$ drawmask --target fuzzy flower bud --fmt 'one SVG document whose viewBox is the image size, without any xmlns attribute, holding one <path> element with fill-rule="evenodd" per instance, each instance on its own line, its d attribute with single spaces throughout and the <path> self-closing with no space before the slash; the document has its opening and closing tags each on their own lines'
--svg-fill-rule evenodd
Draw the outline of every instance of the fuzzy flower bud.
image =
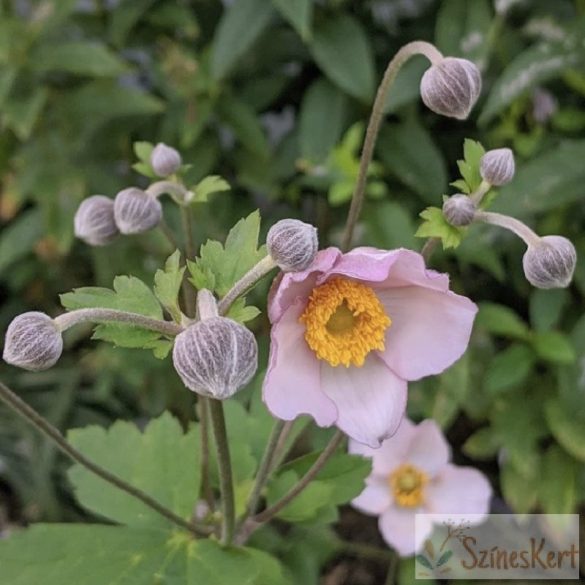
<svg viewBox="0 0 585 585">
<path fill-rule="evenodd" d="M 529 246 L 523 257 L 523 266 L 525 275 L 528 281 L 534 286 L 541 289 L 564 288 L 570 284 L 575 269 L 577 257 L 575 248 L 569 240 L 561 236 L 544 236 L 535 244 Z"/>
<path fill-rule="evenodd" d="M 285 272 L 296 272 L 306 270 L 313 262 L 318 250 L 318 244 L 317 229 L 311 225 L 295 219 L 286 219 L 278 222 L 269 230 L 266 241 L 268 252 L 278 266 Z"/>
<path fill-rule="evenodd" d="M 458 58 L 446 57 L 429 68 L 422 77 L 420 88 L 422 100 L 428 108 L 438 114 L 463 120 L 467 118 L 471 110 L 475 104 L 481 92 L 481 75 L 476 66 L 470 61 Z"/>
<path fill-rule="evenodd" d="M 255 373 L 258 365 L 257 344 L 254 335 L 245 327 L 231 319 L 215 316 L 196 322 L 176 337 L 173 352 L 173 361 L 175 369 L 188 389 L 202 395 L 222 400 L 230 397 L 249 382 Z"/>
<path fill-rule="evenodd" d="M 94 195 L 84 200 L 79 207 L 75 215 L 74 222 L 74 230 L 75 236 L 93 246 L 103 246 L 111 242 L 119 233 L 114 218 L 114 202 L 108 197 L 101 195 Z"/>
<path fill-rule="evenodd" d="M 48 369 L 56 363 L 61 355 L 63 347 L 63 343 L 60 330 L 52 318 L 42 312 L 28 312 L 18 316 L 12 321 L 7 329 L 3 354 L 3 360 L 12 365 L 31 371 L 40 371 Z"/>
<path fill-rule="evenodd" d="M 160 177 L 167 177 L 177 172 L 180 168 L 182 164 L 182 159 L 179 152 L 163 143 L 158 143 L 153 150 L 151 154 L 151 165 L 155 173 Z"/>
<path fill-rule="evenodd" d="M 114 202 L 114 215 L 117 226 L 121 233 L 126 234 L 137 234 L 142 233 L 154 228 L 160 223 L 162 216 L 162 207 L 157 198 L 137 188 L 128 188 L 118 193 Z"/>
<path fill-rule="evenodd" d="M 470 225 L 473 222 L 476 210 L 476 205 L 470 197 L 462 194 L 457 194 L 448 198 L 443 205 L 443 214 L 448 223 L 456 227 L 462 227 Z"/>
<path fill-rule="evenodd" d="M 515 170 L 515 164 L 513 152 L 508 148 L 502 148 L 488 151 L 482 158 L 480 164 L 480 172 L 482 179 L 495 186 L 501 186 L 507 184 L 514 178 Z"/>
</svg>

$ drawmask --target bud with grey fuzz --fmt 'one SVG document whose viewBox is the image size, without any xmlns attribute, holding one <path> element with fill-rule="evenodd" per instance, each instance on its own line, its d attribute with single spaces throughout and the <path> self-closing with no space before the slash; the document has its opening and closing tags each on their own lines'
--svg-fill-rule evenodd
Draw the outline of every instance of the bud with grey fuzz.
<svg viewBox="0 0 585 585">
<path fill-rule="evenodd" d="M 480 172 L 482 179 L 495 186 L 501 186 L 507 184 L 514 178 L 515 172 L 515 162 L 513 152 L 508 148 L 502 148 L 488 151 L 482 158 L 480 164 Z"/>
<path fill-rule="evenodd" d="M 3 360 L 10 364 L 31 371 L 40 371 L 48 369 L 56 363 L 61 355 L 63 347 L 62 335 L 60 330 L 52 318 L 42 312 L 27 312 L 16 317 L 10 324 L 6 333 Z"/>
<path fill-rule="evenodd" d="M 182 159 L 180 154 L 177 150 L 162 143 L 158 143 L 152 151 L 150 161 L 154 172 L 160 177 L 167 177 L 177 172 L 180 168 L 182 164 Z"/>
<path fill-rule="evenodd" d="M 173 350 L 173 361 L 175 369 L 187 388 L 201 395 L 221 400 L 227 399 L 248 383 L 256 372 L 258 364 L 258 349 L 255 337 L 245 326 L 225 317 L 214 316 L 194 323 L 176 337 Z"/>
<path fill-rule="evenodd" d="M 269 254 L 283 272 L 295 272 L 306 270 L 313 262 L 318 250 L 318 244 L 317 229 L 311 225 L 295 219 L 286 219 L 277 222 L 268 232 L 266 244 Z"/>
<path fill-rule="evenodd" d="M 103 246 L 109 243 L 119 235 L 119 231 L 114 218 L 114 202 L 108 197 L 101 195 L 94 195 L 84 200 L 79 207 L 74 218 L 74 230 L 75 236 L 93 246 Z"/>
<path fill-rule="evenodd" d="M 554 235 L 541 237 L 538 242 L 529 246 L 523 257 L 523 266 L 525 275 L 528 281 L 534 286 L 541 289 L 566 288 L 571 282 L 576 265 L 577 257 L 574 245 L 566 238 Z"/>
<path fill-rule="evenodd" d="M 121 233 L 129 235 L 142 233 L 154 228 L 159 224 L 162 218 L 162 206 L 156 197 L 137 188 L 128 188 L 118 193 L 114 202 L 114 215 L 117 226 Z"/>
<path fill-rule="evenodd" d="M 456 227 L 462 227 L 470 225 L 473 222 L 477 208 L 475 204 L 471 198 L 463 194 L 457 194 L 450 197 L 444 202 L 442 210 L 444 216 L 448 223 Z"/>
<path fill-rule="evenodd" d="M 438 114 L 463 120 L 467 118 L 471 110 L 475 104 L 481 92 L 481 75 L 477 67 L 470 61 L 458 58 L 446 57 L 429 68 L 423 75 L 420 86 L 422 100 L 428 108 Z"/>
</svg>

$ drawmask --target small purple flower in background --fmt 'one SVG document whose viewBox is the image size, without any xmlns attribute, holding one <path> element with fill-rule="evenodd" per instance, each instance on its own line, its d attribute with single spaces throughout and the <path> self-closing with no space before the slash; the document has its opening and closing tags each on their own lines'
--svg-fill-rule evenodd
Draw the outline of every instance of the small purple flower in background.
<svg viewBox="0 0 585 585">
<path fill-rule="evenodd" d="M 408 381 L 440 373 L 461 357 L 467 347 L 477 308 L 471 301 L 450 291 L 448 276 L 426 269 L 422 255 L 409 250 L 384 251 L 372 248 L 357 248 L 345 255 L 335 248 L 329 248 L 318 253 L 314 262 L 307 270 L 286 274 L 275 283 L 269 302 L 269 317 L 272 324 L 270 359 L 263 390 L 264 400 L 272 414 L 284 420 L 291 420 L 302 414 L 310 414 L 321 427 L 335 425 L 355 440 L 375 448 L 396 431 L 405 411 Z"/>
<path fill-rule="evenodd" d="M 492 492 L 490 484 L 483 474 L 474 468 L 456 466 L 450 463 L 451 454 L 449 445 L 435 421 L 426 420 L 417 425 L 405 418 L 394 436 L 383 443 L 380 449 L 374 450 L 355 441 L 350 441 L 349 452 L 373 458 L 372 474 L 367 478 L 365 490 L 351 503 L 355 508 L 367 514 L 379 516 L 379 527 L 384 540 L 402 556 L 409 556 L 420 550 L 425 540 L 432 533 L 432 524 L 429 518 L 426 533 L 415 533 L 415 514 L 464 514 L 483 515 L 488 513 Z"/>
</svg>

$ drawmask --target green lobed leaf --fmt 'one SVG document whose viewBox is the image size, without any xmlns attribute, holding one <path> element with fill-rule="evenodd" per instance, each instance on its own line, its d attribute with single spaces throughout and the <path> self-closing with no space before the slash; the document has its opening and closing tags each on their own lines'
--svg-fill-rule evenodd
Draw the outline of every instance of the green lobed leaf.
<svg viewBox="0 0 585 585">
<path fill-rule="evenodd" d="M 497 354 L 491 362 L 488 369 L 484 387 L 487 392 L 493 395 L 503 392 L 522 385 L 528 378 L 532 372 L 535 365 L 536 359 L 533 351 L 525 345 L 515 344 L 505 350 Z"/>
<path fill-rule="evenodd" d="M 193 426 L 187 434 L 183 433 L 179 422 L 166 412 L 160 417 L 150 422 L 142 433 L 133 423 L 122 421 L 115 422 L 108 430 L 95 426 L 70 431 L 67 436 L 72 445 L 93 461 L 150 495 L 181 517 L 189 519 L 198 496 L 200 481 L 199 450 L 197 446 L 199 441 L 197 429 Z M 69 471 L 69 478 L 74 486 L 77 499 L 86 508 L 97 514 L 126 525 L 153 528 L 170 528 L 174 525 L 138 500 L 111 485 L 79 465 L 75 465 Z"/>
<path fill-rule="evenodd" d="M 235 283 L 259 261 L 265 256 L 264 246 L 258 248 L 258 243 L 260 224 L 260 213 L 256 210 L 247 217 L 240 220 L 230 231 L 224 245 L 216 241 L 209 241 L 201 246 L 200 255 L 194 262 L 188 261 L 188 268 L 191 275 L 191 282 L 198 288 L 208 288 L 214 291 L 220 296 L 224 296 Z"/>
<path fill-rule="evenodd" d="M 244 298 L 238 298 L 231 306 L 226 316 L 240 323 L 246 323 L 256 318 L 262 312 L 257 307 L 250 305 L 246 305 L 246 302 Z"/>
<path fill-rule="evenodd" d="M 154 279 L 154 292 L 159 301 L 169 313 L 175 322 L 180 323 L 182 318 L 178 297 L 180 292 L 186 267 L 181 267 L 180 264 L 181 255 L 178 249 L 166 260 L 164 270 L 159 269 L 155 274 Z"/>
<path fill-rule="evenodd" d="M 302 39 L 306 41 L 310 39 L 313 10 L 313 0 L 271 0 L 282 16 L 297 30 Z"/>
<path fill-rule="evenodd" d="M 465 229 L 455 227 L 449 224 L 444 217 L 441 209 L 436 207 L 429 207 L 420 213 L 420 217 L 424 220 L 417 230 L 415 236 L 421 238 L 440 238 L 444 249 L 453 248 L 458 247 L 465 233 Z"/>
<path fill-rule="evenodd" d="M 476 327 L 480 327 L 493 334 L 516 339 L 525 340 L 529 336 L 530 330 L 524 321 L 509 307 L 490 302 L 483 302 L 479 304 L 479 311 L 475 321 Z"/>
<path fill-rule="evenodd" d="M 465 442 L 462 447 L 463 452 L 470 457 L 478 460 L 491 459 L 495 457 L 500 447 L 500 442 L 494 432 L 493 428 L 489 427 L 485 427 L 478 430 L 469 437 Z"/>
<path fill-rule="evenodd" d="M 155 145 L 145 141 L 138 141 L 133 144 L 133 149 L 135 154 L 140 161 L 131 167 L 138 173 L 151 179 L 158 180 L 159 178 L 154 171 L 151 164 L 151 155 Z"/>
<path fill-rule="evenodd" d="M 532 339 L 532 345 L 538 356 L 542 359 L 549 362 L 557 364 L 573 364 L 576 358 L 576 352 L 569 339 L 565 334 L 555 331 L 543 331 L 535 333 Z"/>
<path fill-rule="evenodd" d="M 463 181 L 455 181 L 452 185 L 457 186 L 463 193 L 470 194 L 478 188 L 482 181 L 480 173 L 480 163 L 481 159 L 485 153 L 484 147 L 478 142 L 469 139 L 465 139 L 464 144 L 464 159 L 456 161 Z"/>
<path fill-rule="evenodd" d="M 211 175 L 204 178 L 194 187 L 192 189 L 195 195 L 192 202 L 202 203 L 207 202 L 211 194 L 222 192 L 226 192 L 231 190 L 230 184 L 220 176 L 216 175 Z"/>
</svg>

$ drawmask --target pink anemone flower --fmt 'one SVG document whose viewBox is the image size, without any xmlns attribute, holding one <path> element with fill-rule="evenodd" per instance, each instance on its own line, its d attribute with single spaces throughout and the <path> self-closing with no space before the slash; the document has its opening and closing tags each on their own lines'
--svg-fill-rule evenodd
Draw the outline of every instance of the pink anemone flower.
<svg viewBox="0 0 585 585">
<path fill-rule="evenodd" d="M 379 528 L 384 540 L 402 556 L 412 555 L 419 550 L 432 531 L 432 516 L 419 516 L 415 532 L 415 514 L 471 514 L 475 523 L 480 522 L 488 512 L 492 492 L 490 484 L 484 475 L 474 468 L 456 466 L 450 463 L 450 448 L 437 424 L 432 420 L 426 420 L 417 425 L 404 418 L 395 435 L 375 450 L 355 441 L 350 441 L 349 452 L 372 458 L 373 467 L 364 490 L 351 504 L 364 513 L 379 516 Z"/>
<path fill-rule="evenodd" d="M 269 300 L 269 317 L 272 324 L 269 366 L 263 388 L 264 401 L 274 416 L 290 421 L 302 414 L 310 414 L 321 427 L 335 425 L 355 440 L 375 448 L 395 432 L 405 411 L 408 381 L 440 373 L 461 357 L 468 344 L 477 307 L 469 299 L 449 291 L 449 276 L 427 269 L 420 253 L 404 249 L 385 251 L 372 248 L 357 248 L 345 254 L 333 247 L 319 252 L 313 264 L 305 271 L 284 274 L 274 285 Z"/>
</svg>

